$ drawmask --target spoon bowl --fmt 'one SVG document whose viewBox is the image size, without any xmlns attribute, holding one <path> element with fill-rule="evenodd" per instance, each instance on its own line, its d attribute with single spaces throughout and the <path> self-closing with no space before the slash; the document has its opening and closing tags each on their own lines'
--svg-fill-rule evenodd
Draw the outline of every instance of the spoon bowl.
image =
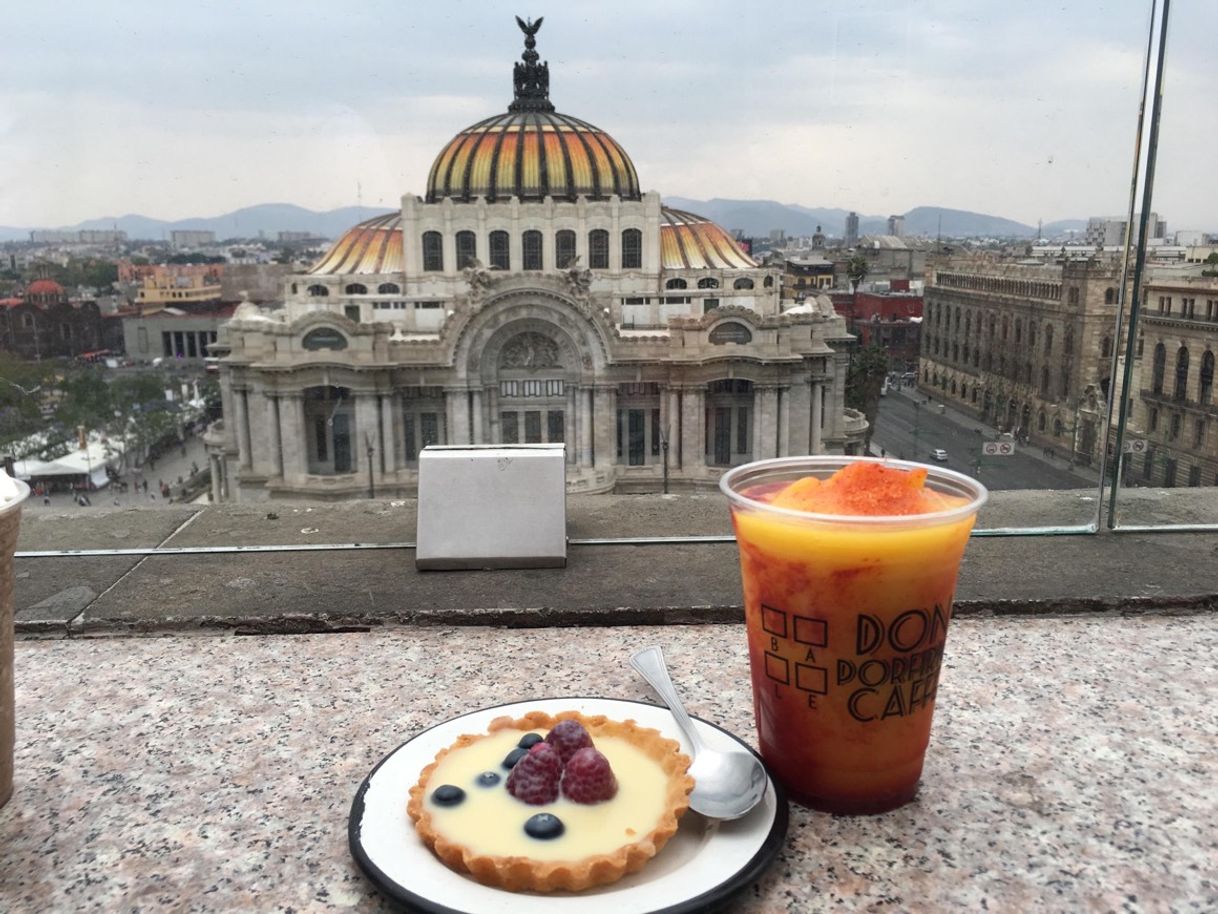
<svg viewBox="0 0 1218 914">
<path fill-rule="evenodd" d="M 688 772 L 696 781 L 689 798 L 690 808 L 707 817 L 728 820 L 742 817 L 754 808 L 764 796 L 768 777 L 759 759 L 744 750 L 723 751 L 707 747 L 684 707 L 668 673 L 661 648 L 653 645 L 635 654 L 630 659 L 632 667 L 644 677 L 673 713 L 675 721 L 692 748 L 694 760 Z"/>
</svg>

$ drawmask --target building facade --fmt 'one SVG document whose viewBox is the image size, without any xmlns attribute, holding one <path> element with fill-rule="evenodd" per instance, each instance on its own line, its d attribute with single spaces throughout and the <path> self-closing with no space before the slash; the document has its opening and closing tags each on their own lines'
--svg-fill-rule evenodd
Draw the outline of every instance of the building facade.
<svg viewBox="0 0 1218 914">
<path fill-rule="evenodd" d="M 637 491 L 714 485 L 724 468 L 763 456 L 859 450 L 867 423 L 843 405 L 848 333 L 827 301 L 812 301 L 782 312 L 781 269 L 759 266 L 721 227 L 699 216 L 663 206 L 659 194 L 643 191 L 630 157 L 609 135 L 584 121 L 557 113 L 548 98 L 548 65 L 538 62 L 531 25 L 508 111 L 465 128 L 439 152 L 424 195 L 404 195 L 400 212 L 362 222 L 340 239 L 308 273 L 288 280 L 283 309 L 268 312 L 243 304 L 217 339 L 225 419 L 208 434 L 215 498 L 248 499 L 271 497 L 340 498 L 416 491 L 419 451 L 428 444 L 565 443 L 569 491 Z"/>
<path fill-rule="evenodd" d="M 103 349 L 100 311 L 96 303 L 91 301 L 70 301 L 63 287 L 53 280 L 41 278 L 32 281 L 21 296 L 0 301 L 0 348 L 26 359 L 38 359 L 78 355 Z"/>
<path fill-rule="evenodd" d="M 1111 385 L 1111 367 L 1120 273 L 1116 260 L 1092 259 L 1045 265 L 994 261 L 980 258 L 957 258 L 934 266 L 927 275 L 918 386 L 1027 442 L 1034 442 L 1080 464 L 1096 465 L 1102 445 L 1103 417 Z"/>
<path fill-rule="evenodd" d="M 1140 315 L 1140 332 L 1135 355 L 1134 389 L 1127 438 L 1144 442 L 1126 459 L 1125 482 L 1166 487 L 1218 485 L 1218 404 L 1214 395 L 1215 351 L 1218 347 L 1218 279 L 1197 276 L 1146 283 Z"/>
</svg>

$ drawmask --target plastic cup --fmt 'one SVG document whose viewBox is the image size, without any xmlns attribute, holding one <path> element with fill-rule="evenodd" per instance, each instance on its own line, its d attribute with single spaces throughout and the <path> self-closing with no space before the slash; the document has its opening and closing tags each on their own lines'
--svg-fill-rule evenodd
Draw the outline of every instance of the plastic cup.
<svg viewBox="0 0 1218 914">
<path fill-rule="evenodd" d="M 762 757 L 798 803 L 838 814 L 871 814 L 899 807 L 914 798 L 923 766 L 960 561 L 986 490 L 975 480 L 950 470 L 903 461 L 839 456 L 804 456 L 761 461 L 731 469 L 719 484 L 728 497 L 740 553 L 756 723 Z M 959 499 L 959 506 L 931 513 L 900 516 L 864 516 L 817 514 L 771 506 L 760 499 L 805 476 L 827 477 L 849 463 L 867 461 L 905 470 L 927 469 L 926 488 Z"/>
<path fill-rule="evenodd" d="M 0 502 L 0 807 L 11 797 L 13 786 L 15 731 L 14 652 L 13 558 L 18 536 L 22 504 L 29 495 L 29 488 L 25 483 L 14 479 L 17 496 Z"/>
</svg>

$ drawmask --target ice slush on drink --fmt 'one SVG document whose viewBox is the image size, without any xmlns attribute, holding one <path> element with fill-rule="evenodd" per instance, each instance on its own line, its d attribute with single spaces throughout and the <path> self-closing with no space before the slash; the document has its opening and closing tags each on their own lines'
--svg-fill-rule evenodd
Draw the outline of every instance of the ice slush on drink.
<svg viewBox="0 0 1218 914">
<path fill-rule="evenodd" d="M 833 456 L 772 459 L 739 467 L 725 473 L 720 486 L 729 499 L 741 563 L 755 711 L 761 754 L 795 800 L 817 809 L 844 814 L 879 813 L 899 806 L 914 798 L 923 766 L 960 561 L 986 490 L 975 480 L 949 470 L 900 461 Z"/>
</svg>

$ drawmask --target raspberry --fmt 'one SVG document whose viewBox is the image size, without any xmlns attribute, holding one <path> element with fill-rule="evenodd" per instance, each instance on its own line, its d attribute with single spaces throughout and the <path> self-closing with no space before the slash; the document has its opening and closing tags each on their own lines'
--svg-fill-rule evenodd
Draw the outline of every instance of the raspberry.
<svg viewBox="0 0 1218 914">
<path fill-rule="evenodd" d="M 590 748 L 593 744 L 591 738 L 583 727 L 578 721 L 569 719 L 560 721 L 549 731 L 544 740 L 557 750 L 564 766 L 577 751 L 583 748 Z"/>
<path fill-rule="evenodd" d="M 617 793 L 618 785 L 609 763 L 605 756 L 593 747 L 578 749 L 566 764 L 562 781 L 562 791 L 564 796 L 577 803 L 591 804 L 610 799 Z"/>
<path fill-rule="evenodd" d="M 561 762 L 558 752 L 548 744 L 543 742 L 537 744 L 515 764 L 508 776 L 506 789 L 514 797 L 530 805 L 539 805 L 552 802 L 558 798 L 560 788 L 561 770 Z"/>
</svg>

